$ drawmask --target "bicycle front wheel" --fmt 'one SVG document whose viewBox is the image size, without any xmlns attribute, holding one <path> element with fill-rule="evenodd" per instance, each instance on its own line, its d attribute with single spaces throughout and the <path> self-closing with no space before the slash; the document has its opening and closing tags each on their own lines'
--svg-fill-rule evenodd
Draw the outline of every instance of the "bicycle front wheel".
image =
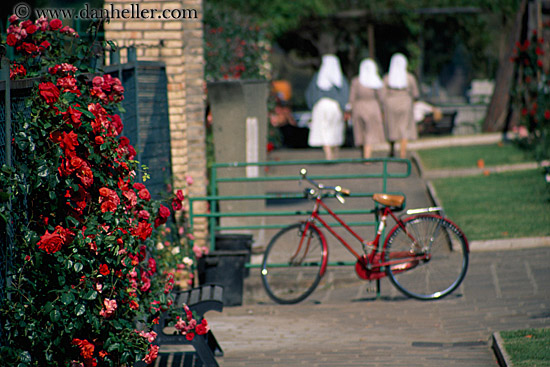
<svg viewBox="0 0 550 367">
<path fill-rule="evenodd" d="M 300 302 L 310 295 L 318 285 L 322 275 L 321 273 L 323 265 L 326 261 L 326 256 L 320 234 L 317 228 L 311 226 L 305 231 L 306 223 L 296 223 L 281 230 L 273 237 L 265 251 L 262 263 L 261 272 L 262 281 L 265 289 L 270 298 L 279 304 L 292 304 Z"/>
<path fill-rule="evenodd" d="M 406 295 L 421 300 L 430 300 L 439 299 L 453 292 L 461 283 L 465 277 L 468 265 L 468 246 L 466 237 L 456 225 L 447 219 L 434 215 L 421 215 L 406 219 L 403 223 L 404 227 L 397 224 L 388 235 L 385 246 L 385 260 L 393 264 L 386 267 L 387 274 L 396 288 Z"/>
</svg>

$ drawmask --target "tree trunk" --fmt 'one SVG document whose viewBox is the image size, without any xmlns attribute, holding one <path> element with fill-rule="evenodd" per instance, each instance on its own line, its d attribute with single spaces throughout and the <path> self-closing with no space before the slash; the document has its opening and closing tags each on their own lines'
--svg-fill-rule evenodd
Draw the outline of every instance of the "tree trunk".
<svg viewBox="0 0 550 367">
<path fill-rule="evenodd" d="M 482 131 L 489 132 L 501 131 L 507 123 L 506 119 L 513 115 L 510 111 L 510 89 L 513 85 L 514 65 L 510 60 L 512 56 L 516 41 L 519 41 L 521 32 L 523 19 L 528 0 L 522 0 L 516 16 L 515 23 L 510 35 L 506 51 L 500 60 L 496 78 L 494 92 L 490 102 L 483 126 Z"/>
</svg>

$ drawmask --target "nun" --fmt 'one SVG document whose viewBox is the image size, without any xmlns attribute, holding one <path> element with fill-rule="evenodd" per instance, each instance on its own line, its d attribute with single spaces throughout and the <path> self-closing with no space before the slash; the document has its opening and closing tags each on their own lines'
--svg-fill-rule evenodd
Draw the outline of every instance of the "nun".
<svg viewBox="0 0 550 367">
<path fill-rule="evenodd" d="M 344 111 L 349 98 L 349 84 L 342 72 L 339 60 L 335 55 L 327 54 L 322 57 L 322 62 L 319 70 L 313 77 L 306 91 L 306 102 L 312 113 L 308 142 L 311 147 L 323 147 L 326 160 L 332 160 L 337 159 L 339 148 L 344 142 L 345 134 Z"/>
<path fill-rule="evenodd" d="M 407 71 L 408 60 L 402 53 L 395 53 L 391 58 L 388 72 L 384 77 L 384 92 L 383 103 L 386 133 L 386 137 L 390 144 L 390 156 L 394 157 L 394 147 L 397 140 L 400 145 L 400 158 L 406 158 L 407 146 L 408 141 L 417 139 L 416 125 L 414 120 L 413 109 L 414 101 L 419 98 L 419 91 L 415 77 Z"/>
<path fill-rule="evenodd" d="M 362 150 L 363 158 L 367 159 L 371 157 L 372 153 L 372 145 L 385 142 L 382 109 L 382 101 L 383 81 L 379 75 L 376 63 L 372 59 L 368 58 L 360 62 L 359 74 L 351 82 L 349 105 L 353 126 L 354 146 L 362 146 Z"/>
</svg>

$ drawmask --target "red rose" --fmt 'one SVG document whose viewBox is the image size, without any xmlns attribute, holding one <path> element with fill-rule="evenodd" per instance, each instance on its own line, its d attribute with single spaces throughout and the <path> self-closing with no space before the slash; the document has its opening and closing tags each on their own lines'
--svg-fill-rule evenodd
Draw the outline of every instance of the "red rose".
<svg viewBox="0 0 550 367">
<path fill-rule="evenodd" d="M 50 21 L 49 25 L 51 30 L 55 30 L 53 31 L 60 29 L 62 27 L 62 23 L 61 20 L 57 19 L 54 19 Z"/>
<path fill-rule="evenodd" d="M 53 232 L 49 233 L 48 231 L 43 235 L 38 243 L 38 248 L 44 250 L 47 254 L 52 254 L 60 250 L 63 245 L 66 245 L 73 241 L 74 235 L 71 231 L 60 226 L 57 226 Z"/>
<path fill-rule="evenodd" d="M 107 265 L 106 264 L 102 264 L 99 269 L 100 274 L 104 276 L 105 276 L 109 275 L 110 271 Z"/>
<path fill-rule="evenodd" d="M 75 128 L 79 128 L 81 125 L 81 120 L 82 112 L 70 106 L 66 111 L 62 113 L 63 121 L 68 124 L 72 125 Z M 74 106 L 77 107 L 79 106 Z"/>
<path fill-rule="evenodd" d="M 128 202 L 127 206 L 131 208 L 135 206 L 137 203 L 137 196 L 134 191 L 132 191 L 128 190 L 123 192 L 123 196 L 128 200 Z"/>
<path fill-rule="evenodd" d="M 145 221 L 149 220 L 150 216 L 149 212 L 148 212 L 145 210 L 140 210 L 138 214 L 138 219 L 141 220 L 145 220 Z"/>
<path fill-rule="evenodd" d="M 117 194 L 114 190 L 109 189 L 105 187 L 99 188 L 99 192 L 102 197 L 101 199 L 100 197 L 100 202 L 106 199 L 112 201 L 116 204 L 118 205 L 120 202 L 120 200 Z"/>
<path fill-rule="evenodd" d="M 34 54 L 39 52 L 39 49 L 35 44 L 31 43 L 24 42 L 21 47 L 30 55 Z"/>
<path fill-rule="evenodd" d="M 64 158 L 62 163 L 58 170 L 61 176 L 68 176 L 70 175 L 82 166 L 82 165 L 86 163 L 81 159 L 75 155 L 70 156 L 66 157 L 68 158 Z"/>
<path fill-rule="evenodd" d="M 182 202 L 178 198 L 174 198 L 172 201 L 172 207 L 174 211 L 178 211 L 182 209 Z"/>
<path fill-rule="evenodd" d="M 38 244 L 39 249 L 44 250 L 47 254 L 52 254 L 60 250 L 63 245 L 63 239 L 58 233 L 54 232 L 50 234 L 47 230 L 46 232 L 41 238 Z"/>
<path fill-rule="evenodd" d="M 198 324 L 195 329 L 198 335 L 202 335 L 206 334 L 209 330 L 208 324 L 206 320 L 207 319 L 203 319 L 201 323 L 202 324 Z"/>
<path fill-rule="evenodd" d="M 521 113 L 524 117 L 525 116 L 529 113 L 528 112 L 527 108 L 522 108 Z"/>
<path fill-rule="evenodd" d="M 184 195 L 182 191 L 183 190 L 177 190 L 176 193 L 176 197 L 181 201 L 185 200 L 184 199 Z"/>
<path fill-rule="evenodd" d="M 73 339 L 72 343 L 71 344 L 79 347 L 80 349 L 80 355 L 86 360 L 91 360 L 93 357 L 93 355 L 95 348 L 94 344 L 91 343 L 87 340 Z"/>
<path fill-rule="evenodd" d="M 147 355 L 143 360 L 144 360 L 146 364 L 151 364 L 156 360 L 158 356 L 159 346 L 157 345 L 150 345 L 149 347 L 149 351 Z"/>
<path fill-rule="evenodd" d="M 75 146 L 79 146 L 78 139 L 78 135 L 72 131 L 68 132 L 70 133 L 63 132 L 63 135 L 61 139 L 60 144 L 61 148 L 65 151 L 65 155 L 69 155 L 72 153 L 69 153 L 75 150 Z"/>
<path fill-rule="evenodd" d="M 165 206 L 161 204 L 160 208 L 159 209 L 158 216 L 155 220 L 154 222 L 155 228 L 167 222 L 168 217 L 170 216 L 170 210 Z"/>
<path fill-rule="evenodd" d="M 550 110 L 545 110 L 544 117 L 545 119 L 550 120 Z"/>
<path fill-rule="evenodd" d="M 7 44 L 10 46 L 14 46 L 18 43 L 18 39 L 16 35 L 12 33 L 9 33 L 7 37 Z"/>
<path fill-rule="evenodd" d="M 33 34 L 38 30 L 38 28 L 36 25 L 32 24 L 31 24 L 25 28 L 26 31 L 28 35 Z"/>
<path fill-rule="evenodd" d="M 102 213 L 109 212 L 113 212 L 116 210 L 117 206 L 116 204 L 111 201 L 106 201 L 101 204 L 101 209 Z"/>
<path fill-rule="evenodd" d="M 85 188 L 89 188 L 93 183 L 93 173 L 89 165 L 84 160 L 83 163 L 76 172 L 76 176 L 81 180 L 81 182 Z"/>
<path fill-rule="evenodd" d="M 149 192 L 146 188 L 142 188 L 144 189 L 139 190 L 138 196 L 142 199 L 146 201 L 150 201 L 151 197 Z"/>
<path fill-rule="evenodd" d="M 45 100 L 47 104 L 52 104 L 56 102 L 59 98 L 60 93 L 59 89 L 52 83 L 50 82 L 44 82 L 46 83 L 41 83 L 39 86 L 39 92 L 41 96 Z"/>
<path fill-rule="evenodd" d="M 150 224 L 143 221 L 139 223 L 138 227 L 137 227 L 132 230 L 132 234 L 135 236 L 139 237 L 142 241 L 145 241 L 152 233 L 152 228 Z"/>
<path fill-rule="evenodd" d="M 123 124 L 121 119 L 119 115 L 115 114 L 116 115 L 111 116 L 111 126 L 114 130 L 116 133 L 116 135 L 120 135 L 122 133 L 123 129 Z"/>
<path fill-rule="evenodd" d="M 162 219 L 167 219 L 170 215 L 170 210 L 165 206 L 161 204 L 159 210 L 159 217 L 164 218 Z"/>
<path fill-rule="evenodd" d="M 133 186 L 133 188 L 139 191 L 146 188 L 144 184 L 140 183 L 134 183 Z"/>
</svg>

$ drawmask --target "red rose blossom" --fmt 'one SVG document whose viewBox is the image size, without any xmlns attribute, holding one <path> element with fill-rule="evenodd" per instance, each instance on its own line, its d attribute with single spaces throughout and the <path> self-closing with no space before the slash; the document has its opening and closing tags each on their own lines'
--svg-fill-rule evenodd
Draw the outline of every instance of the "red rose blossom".
<svg viewBox="0 0 550 367">
<path fill-rule="evenodd" d="M 61 20 L 57 19 L 54 19 L 50 21 L 49 25 L 50 29 L 55 31 L 56 30 L 60 29 L 62 27 L 62 23 Z"/>
<path fill-rule="evenodd" d="M 63 245 L 66 245 L 73 241 L 74 235 L 71 231 L 58 225 L 52 233 L 46 232 L 41 238 L 38 243 L 39 249 L 44 250 L 47 254 L 52 254 L 59 251 Z"/>
<path fill-rule="evenodd" d="M 102 264 L 99 269 L 100 274 L 104 276 L 105 276 L 109 275 L 110 271 L 107 264 Z"/>
<path fill-rule="evenodd" d="M 60 93 L 59 89 L 52 83 L 50 82 L 45 82 L 40 84 L 39 85 L 39 93 L 44 100 L 45 100 L 47 104 L 51 104 L 55 103 L 59 99 Z"/>
<path fill-rule="evenodd" d="M 144 189 L 139 190 L 138 196 L 142 199 L 146 201 L 150 201 L 151 197 L 149 192 L 146 188 L 142 188 Z"/>
<path fill-rule="evenodd" d="M 7 35 L 7 40 L 6 40 L 8 45 L 13 47 L 14 46 L 18 43 L 19 40 L 15 34 L 11 33 Z"/>
<path fill-rule="evenodd" d="M 138 226 L 132 230 L 132 234 L 135 236 L 139 237 L 142 241 L 145 241 L 152 233 L 152 229 L 151 225 L 147 222 L 141 221 Z"/>
</svg>

